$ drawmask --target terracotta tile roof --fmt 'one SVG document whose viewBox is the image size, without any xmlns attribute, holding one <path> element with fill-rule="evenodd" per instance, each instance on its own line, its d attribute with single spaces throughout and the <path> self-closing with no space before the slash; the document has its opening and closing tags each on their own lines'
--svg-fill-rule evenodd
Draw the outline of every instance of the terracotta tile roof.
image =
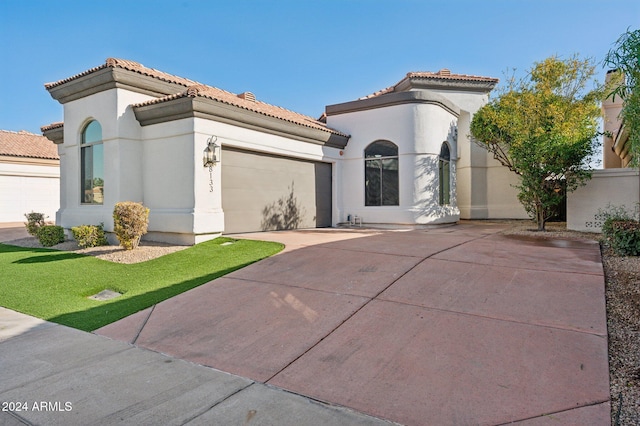
<svg viewBox="0 0 640 426">
<path fill-rule="evenodd" d="M 385 88 L 368 95 L 359 98 L 360 100 L 372 98 L 388 93 L 393 92 L 395 88 L 395 86 L 392 86 Z"/>
<path fill-rule="evenodd" d="M 442 79 L 452 80 L 469 81 L 474 81 L 491 82 L 498 83 L 499 79 L 496 78 L 462 74 L 453 74 L 447 69 L 442 69 L 437 72 L 411 72 L 407 73 L 406 78 L 419 78 Z"/>
<path fill-rule="evenodd" d="M 41 130 L 43 133 L 47 131 L 59 128 L 63 128 L 64 126 L 64 122 L 56 122 L 41 127 Z"/>
<path fill-rule="evenodd" d="M 92 68 L 88 70 L 65 79 L 45 84 L 45 88 L 49 89 L 90 74 L 105 68 L 121 68 L 158 79 L 167 82 L 178 84 L 187 87 L 192 85 L 199 84 L 198 82 L 173 75 L 151 68 L 146 67 L 138 62 L 115 58 L 108 58 L 105 63 L 97 67 Z"/>
<path fill-rule="evenodd" d="M 313 128 L 329 132 L 338 135 L 347 137 L 349 136 L 327 126 L 322 122 L 314 118 L 273 105 L 256 100 L 253 96 L 247 96 L 243 94 L 238 95 L 215 87 L 200 84 L 196 84 L 187 88 L 187 90 L 173 95 L 169 95 L 164 97 L 147 101 L 133 106 L 136 107 L 156 104 L 174 99 L 185 97 L 203 97 L 251 111 L 267 116 L 272 117 L 307 127 Z"/>
<path fill-rule="evenodd" d="M 453 74 L 447 69 L 442 69 L 437 72 L 408 72 L 404 78 L 394 85 L 360 98 L 361 100 L 376 97 L 388 93 L 394 92 L 397 87 L 403 82 L 408 79 L 415 78 L 419 78 L 435 80 L 445 80 L 465 82 L 473 82 L 497 84 L 500 80 L 496 78 L 462 74 Z"/>
<path fill-rule="evenodd" d="M 109 57 L 104 64 L 68 78 L 55 82 L 44 84 L 47 89 L 63 84 L 108 67 L 124 69 L 167 82 L 184 86 L 187 90 L 138 105 L 144 105 L 157 103 L 180 97 L 191 96 L 201 96 L 261 114 L 304 126 L 318 129 L 342 136 L 348 136 L 328 127 L 323 123 L 311 117 L 276 106 L 255 100 L 254 95 L 248 92 L 238 95 L 210 86 L 144 66 L 137 62 Z"/>
<path fill-rule="evenodd" d="M 51 159 L 59 160 L 59 158 L 56 145 L 43 136 L 27 132 L 23 130 L 16 132 L 12 131 L 0 130 L 0 155 L 6 156 L 34 158 Z"/>
</svg>

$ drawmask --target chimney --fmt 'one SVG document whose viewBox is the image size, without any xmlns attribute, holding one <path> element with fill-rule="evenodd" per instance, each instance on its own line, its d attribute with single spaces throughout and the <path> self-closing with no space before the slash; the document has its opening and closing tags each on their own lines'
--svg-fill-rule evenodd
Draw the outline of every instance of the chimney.
<svg viewBox="0 0 640 426">
<path fill-rule="evenodd" d="M 253 102 L 256 102 L 256 98 L 254 94 L 251 92 L 247 92 L 249 91 L 245 92 L 244 92 L 238 95 L 237 96 L 242 99 Z"/>
</svg>

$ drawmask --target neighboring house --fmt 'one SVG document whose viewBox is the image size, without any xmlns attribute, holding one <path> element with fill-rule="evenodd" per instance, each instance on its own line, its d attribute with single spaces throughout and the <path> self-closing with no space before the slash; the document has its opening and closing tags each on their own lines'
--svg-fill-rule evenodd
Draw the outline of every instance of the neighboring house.
<svg viewBox="0 0 640 426">
<path fill-rule="evenodd" d="M 223 233 L 334 226 L 356 216 L 371 224 L 400 224 L 417 225 L 455 222 L 461 218 L 526 218 L 512 187 L 515 177 L 469 139 L 471 115 L 485 102 L 497 79 L 455 74 L 445 70 L 435 73 L 410 73 L 394 86 L 355 101 L 328 106 L 319 120 L 256 100 L 252 93 L 235 94 L 150 68 L 131 61 L 109 58 L 104 64 L 44 87 L 64 106 L 64 123 L 43 127 L 43 134 L 57 144 L 61 163 L 61 203 L 56 222 L 66 228 L 82 224 L 105 223 L 105 230 L 111 230 L 113 205 L 119 201 L 140 201 L 151 210 L 148 239 L 192 245 Z M 205 167 L 202 156 L 211 147 L 219 163 Z"/>
<path fill-rule="evenodd" d="M 0 130 L 0 222 L 22 222 L 26 220 L 24 214 L 33 211 L 46 214 L 52 222 L 59 207 L 60 179 L 59 159 L 56 146 L 45 137 L 24 131 L 19 132 Z"/>
<path fill-rule="evenodd" d="M 621 121 L 619 115 L 622 109 L 623 101 L 619 96 L 614 99 L 609 98 L 603 101 L 602 105 L 603 119 L 603 170 L 594 170 L 591 180 L 584 186 L 569 194 L 567 198 L 567 229 L 591 232 L 599 232 L 606 217 L 605 211 L 611 206 L 624 207 L 631 212 L 640 201 L 640 176 L 637 168 L 631 168 L 631 154 L 628 130 Z M 610 70 L 605 77 L 607 82 L 613 77 L 615 70 Z"/>
<path fill-rule="evenodd" d="M 628 129 L 624 125 L 620 118 L 620 114 L 623 106 L 623 99 L 619 96 L 612 98 L 607 98 L 602 102 L 603 124 L 604 135 L 603 136 L 603 166 L 605 169 L 625 167 L 629 167 L 631 159 L 631 154 Z M 607 72 L 605 81 L 609 82 L 613 77 L 617 71 L 611 70 Z"/>
</svg>

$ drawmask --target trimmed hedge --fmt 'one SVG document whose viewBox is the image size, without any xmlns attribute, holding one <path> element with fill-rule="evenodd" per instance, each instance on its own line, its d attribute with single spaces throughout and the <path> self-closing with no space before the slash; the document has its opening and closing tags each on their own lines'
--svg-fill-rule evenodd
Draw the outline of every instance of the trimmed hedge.
<svg viewBox="0 0 640 426">
<path fill-rule="evenodd" d="M 37 233 L 37 237 L 44 248 L 45 247 L 50 247 L 65 241 L 64 229 L 60 226 L 52 225 L 44 225 L 38 229 Z"/>
<path fill-rule="evenodd" d="M 121 246 L 127 250 L 135 249 L 138 245 L 142 236 L 147 233 L 148 223 L 149 209 L 145 207 L 140 203 L 132 202 L 119 202 L 115 204 L 113 213 L 114 225 L 114 231 L 119 241 Z"/>
<path fill-rule="evenodd" d="M 77 242 L 78 246 L 82 248 L 108 245 L 102 222 L 100 225 L 83 225 L 76 227 L 72 227 L 71 230 L 74 238 Z"/>
</svg>

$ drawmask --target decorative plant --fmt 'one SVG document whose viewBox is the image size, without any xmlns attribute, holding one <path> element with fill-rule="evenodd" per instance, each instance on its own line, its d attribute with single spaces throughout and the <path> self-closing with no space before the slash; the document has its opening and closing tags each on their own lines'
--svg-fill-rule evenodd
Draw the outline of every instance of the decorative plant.
<svg viewBox="0 0 640 426">
<path fill-rule="evenodd" d="M 596 153 L 598 141 L 598 119 L 600 115 L 599 101 L 603 95 L 603 87 L 590 88 L 590 82 L 596 70 L 591 60 L 582 60 L 576 56 L 563 60 L 553 56 L 534 65 L 525 78 L 518 80 L 512 78 L 507 81 L 507 86 L 499 96 L 480 108 L 473 117 L 470 128 L 476 143 L 493 155 L 497 161 L 519 176 L 519 183 L 514 187 L 519 190 L 518 199 L 529 214 L 537 223 L 539 231 L 544 231 L 546 222 L 554 216 L 566 193 L 574 191 L 592 177 L 587 165 Z"/>
<path fill-rule="evenodd" d="M 38 231 L 41 227 L 45 225 L 45 218 L 46 218 L 45 214 L 35 212 L 31 212 L 24 215 L 28 221 L 25 224 L 27 230 L 30 235 L 37 237 Z"/>
<path fill-rule="evenodd" d="M 61 226 L 51 225 L 44 225 L 39 228 L 37 232 L 37 237 L 44 248 L 45 247 L 50 247 L 60 243 L 64 242 L 65 238 L 64 234 L 64 230 Z"/>
<path fill-rule="evenodd" d="M 631 211 L 624 207 L 618 206 L 608 206 L 604 212 L 598 212 L 606 218 L 602 228 L 603 236 L 606 243 L 613 249 L 616 254 L 623 256 L 636 256 L 640 255 L 640 204 L 637 204 L 635 211 Z"/>
<path fill-rule="evenodd" d="M 72 233 L 80 248 L 108 245 L 104 231 L 104 224 L 102 223 L 99 225 L 83 225 L 71 228 Z"/>
<path fill-rule="evenodd" d="M 140 203 L 126 201 L 128 202 L 120 202 L 115 204 L 113 213 L 114 225 L 114 231 L 119 241 L 121 246 L 127 250 L 135 249 L 138 245 L 142 236 L 147 233 L 149 209 L 145 207 Z"/>
</svg>

